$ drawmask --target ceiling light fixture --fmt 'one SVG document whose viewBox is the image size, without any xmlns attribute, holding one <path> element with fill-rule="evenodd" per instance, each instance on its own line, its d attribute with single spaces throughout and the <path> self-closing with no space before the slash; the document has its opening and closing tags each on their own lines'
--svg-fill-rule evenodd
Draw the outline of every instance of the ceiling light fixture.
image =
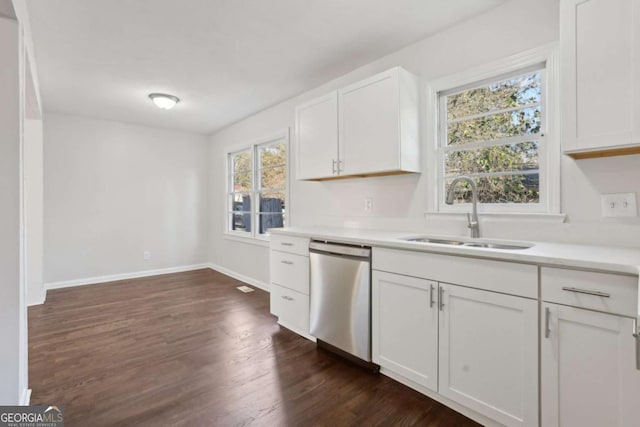
<svg viewBox="0 0 640 427">
<path fill-rule="evenodd" d="M 168 110 L 172 109 L 176 104 L 180 102 L 180 99 L 177 97 L 172 95 L 160 93 L 152 93 L 148 95 L 149 97 L 157 107 L 161 109 Z"/>
</svg>

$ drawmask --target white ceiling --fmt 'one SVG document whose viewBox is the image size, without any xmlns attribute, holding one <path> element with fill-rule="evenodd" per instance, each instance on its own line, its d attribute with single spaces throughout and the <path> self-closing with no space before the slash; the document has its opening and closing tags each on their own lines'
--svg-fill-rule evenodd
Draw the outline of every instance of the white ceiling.
<svg viewBox="0 0 640 427">
<path fill-rule="evenodd" d="M 500 4 L 505 0 L 48 0 L 30 0 L 28 4 L 44 110 L 55 111 L 202 133 L 210 133 L 288 98 L 317 86 L 411 43 Z M 152 92 L 166 92 L 180 97 L 182 101 L 173 111 L 162 111 L 153 106 L 146 94 Z"/>
</svg>

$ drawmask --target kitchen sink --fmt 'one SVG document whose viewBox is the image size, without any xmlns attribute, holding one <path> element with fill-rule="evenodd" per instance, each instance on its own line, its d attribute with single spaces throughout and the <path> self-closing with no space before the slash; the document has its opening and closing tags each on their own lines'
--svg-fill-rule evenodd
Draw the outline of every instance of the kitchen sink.
<svg viewBox="0 0 640 427">
<path fill-rule="evenodd" d="M 491 242 L 472 241 L 468 241 L 449 239 L 422 237 L 410 237 L 400 239 L 411 242 L 439 244 L 454 246 L 474 247 L 481 248 L 499 249 L 506 250 L 521 250 L 530 248 L 534 245 L 530 244 L 511 243 L 507 244 Z"/>
</svg>

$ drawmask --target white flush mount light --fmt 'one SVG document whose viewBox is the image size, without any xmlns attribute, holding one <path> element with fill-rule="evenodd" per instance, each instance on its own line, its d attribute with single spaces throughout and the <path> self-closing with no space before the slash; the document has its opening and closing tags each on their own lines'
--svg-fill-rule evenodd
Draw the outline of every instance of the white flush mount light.
<svg viewBox="0 0 640 427">
<path fill-rule="evenodd" d="M 180 102 L 179 98 L 175 96 L 167 94 L 159 93 L 152 93 L 148 96 L 154 103 L 157 107 L 161 109 L 168 110 L 172 109 L 176 104 Z"/>
</svg>

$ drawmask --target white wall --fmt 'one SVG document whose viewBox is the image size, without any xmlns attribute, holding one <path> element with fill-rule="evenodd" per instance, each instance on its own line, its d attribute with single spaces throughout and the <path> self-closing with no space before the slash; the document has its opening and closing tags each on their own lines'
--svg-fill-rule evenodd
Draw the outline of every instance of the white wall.
<svg viewBox="0 0 640 427">
<path fill-rule="evenodd" d="M 208 188 L 207 140 L 204 136 L 120 123 L 44 112 L 44 280 L 46 285 L 82 279 L 207 263 Z M 151 251 L 151 260 L 143 260 L 143 251 Z"/>
<path fill-rule="evenodd" d="M 512 1 L 475 18 L 409 46 L 315 89 L 256 114 L 211 136 L 211 182 L 213 199 L 211 205 L 211 258 L 213 262 L 260 281 L 268 282 L 268 249 L 224 238 L 225 217 L 224 190 L 224 164 L 227 147 L 250 141 L 284 127 L 294 127 L 294 107 L 307 100 L 397 65 L 404 67 L 421 78 L 423 91 L 423 130 L 426 112 L 424 94 L 427 82 L 557 41 L 559 33 L 558 0 L 545 0 L 534 2 Z M 416 232 L 467 235 L 468 231 L 463 216 L 425 215 L 428 210 L 428 170 L 421 174 L 322 182 L 302 182 L 291 179 L 290 202 L 290 225 L 349 226 Z M 610 221 L 600 217 L 599 193 L 606 191 L 640 191 L 640 165 L 638 156 L 577 162 L 567 158 L 562 159 L 562 210 L 568 214 L 569 224 L 556 224 L 531 221 L 481 218 L 484 236 L 637 246 L 640 227 L 638 219 Z M 373 197 L 373 212 L 366 214 L 363 210 L 364 197 Z M 295 171 L 295 155 L 291 154 L 291 171 Z M 295 148 L 293 131 L 291 151 Z"/>
<path fill-rule="evenodd" d="M 24 180 L 25 214 L 26 276 L 27 305 L 42 304 L 45 297 L 43 283 L 43 132 L 41 119 L 26 119 L 24 123 L 23 135 L 24 145 Z"/>
<path fill-rule="evenodd" d="M 17 21 L 0 17 L 0 94 L 2 94 L 2 106 L 0 113 L 0 294 L 0 405 L 15 405 L 19 403 L 21 391 L 22 373 L 20 368 L 21 344 L 20 332 L 21 312 L 20 263 L 20 101 L 19 58 L 19 35 Z"/>
</svg>

